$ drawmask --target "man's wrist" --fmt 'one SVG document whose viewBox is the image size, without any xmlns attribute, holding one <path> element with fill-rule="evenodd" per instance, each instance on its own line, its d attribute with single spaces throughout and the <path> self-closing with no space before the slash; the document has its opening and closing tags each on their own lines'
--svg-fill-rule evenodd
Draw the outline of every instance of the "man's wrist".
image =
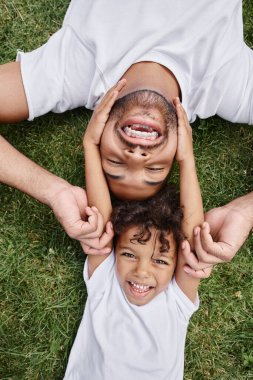
<svg viewBox="0 0 253 380">
<path fill-rule="evenodd" d="M 227 205 L 226 206 L 233 209 L 237 210 L 244 215 L 247 219 L 251 221 L 252 226 L 253 228 L 253 192 L 251 192 L 247 194 L 232 201 Z"/>
<path fill-rule="evenodd" d="M 40 201 L 45 204 L 51 208 L 53 208 L 53 204 L 55 203 L 55 199 L 59 196 L 60 193 L 67 190 L 69 191 L 72 186 L 72 185 L 63 179 L 54 175 L 53 175 L 49 178 L 45 187 L 43 191 L 42 189 L 41 197 Z"/>
</svg>

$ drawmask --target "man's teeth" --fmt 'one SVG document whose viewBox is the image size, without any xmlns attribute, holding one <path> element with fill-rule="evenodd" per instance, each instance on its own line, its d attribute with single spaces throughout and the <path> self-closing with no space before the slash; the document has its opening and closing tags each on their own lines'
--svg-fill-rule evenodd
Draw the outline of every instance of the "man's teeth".
<svg viewBox="0 0 253 380">
<path fill-rule="evenodd" d="M 141 293 L 148 291 L 151 287 L 147 285 L 142 284 L 138 284 L 130 281 L 130 284 L 133 289 L 138 292 Z"/>
<path fill-rule="evenodd" d="M 127 126 L 123 128 L 123 129 L 127 136 L 131 137 L 135 137 L 147 139 L 152 140 L 156 139 L 158 136 L 158 132 L 154 131 L 151 127 L 143 125 L 134 124 L 131 126 Z"/>
</svg>

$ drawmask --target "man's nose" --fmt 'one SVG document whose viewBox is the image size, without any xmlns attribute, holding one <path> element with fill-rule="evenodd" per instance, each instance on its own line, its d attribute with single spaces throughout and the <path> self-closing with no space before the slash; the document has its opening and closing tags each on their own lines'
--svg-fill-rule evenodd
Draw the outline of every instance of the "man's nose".
<svg viewBox="0 0 253 380">
<path fill-rule="evenodd" d="M 126 157 L 131 159 L 132 158 L 138 160 L 144 161 L 148 159 L 150 157 L 150 153 L 146 150 L 143 148 L 139 146 L 135 146 L 137 147 L 129 148 L 125 149 L 125 153 Z"/>
</svg>

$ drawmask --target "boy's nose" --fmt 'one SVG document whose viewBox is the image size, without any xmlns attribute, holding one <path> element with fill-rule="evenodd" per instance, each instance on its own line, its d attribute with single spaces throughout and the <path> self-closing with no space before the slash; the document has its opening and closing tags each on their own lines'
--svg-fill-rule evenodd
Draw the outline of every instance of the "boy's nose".
<svg viewBox="0 0 253 380">
<path fill-rule="evenodd" d="M 146 263 L 139 263 L 136 265 L 135 272 L 136 276 L 139 278 L 146 278 L 150 276 L 149 267 L 150 266 Z"/>
</svg>

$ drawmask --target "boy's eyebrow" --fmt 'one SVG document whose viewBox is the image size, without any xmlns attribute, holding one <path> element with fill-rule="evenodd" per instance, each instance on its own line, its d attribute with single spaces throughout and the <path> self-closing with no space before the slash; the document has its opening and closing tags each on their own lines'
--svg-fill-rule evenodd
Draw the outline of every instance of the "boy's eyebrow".
<svg viewBox="0 0 253 380">
<path fill-rule="evenodd" d="M 126 178 L 122 175 L 113 175 L 109 173 L 105 172 L 104 172 L 106 176 L 112 179 L 119 180 Z M 161 184 L 165 181 L 163 180 L 154 182 L 152 181 L 148 181 L 144 180 L 143 182 L 148 185 L 151 186 L 156 186 Z"/>
<path fill-rule="evenodd" d="M 155 253 L 154 258 L 158 258 L 157 259 L 159 258 L 163 259 L 161 258 L 166 258 L 168 261 L 173 262 L 173 259 L 175 255 L 173 254 L 174 255 L 169 254 L 167 255 L 164 253 L 158 253 L 160 254 L 156 254 Z"/>
</svg>

